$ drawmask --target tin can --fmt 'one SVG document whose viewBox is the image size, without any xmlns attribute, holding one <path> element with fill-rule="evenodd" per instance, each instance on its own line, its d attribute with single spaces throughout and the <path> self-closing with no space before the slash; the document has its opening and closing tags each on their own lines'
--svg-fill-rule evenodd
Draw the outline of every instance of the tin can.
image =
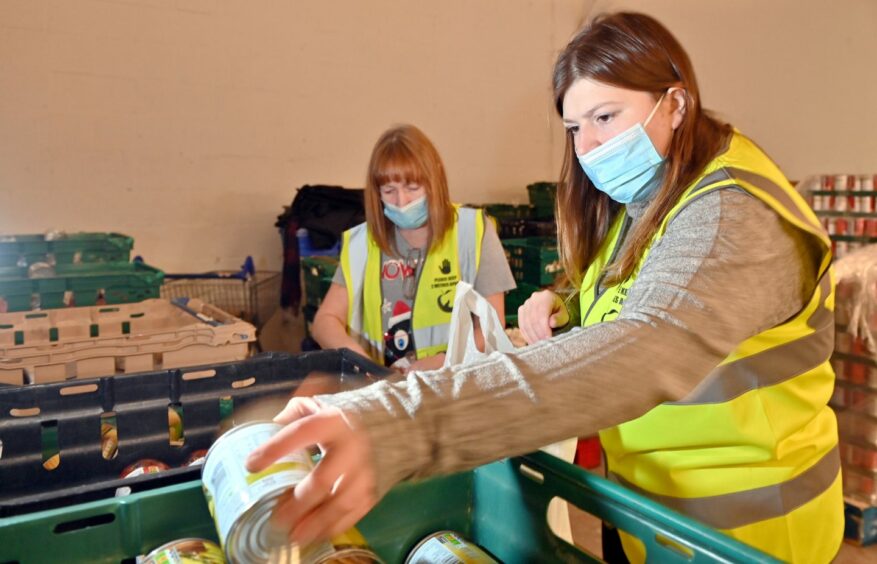
<svg viewBox="0 0 877 564">
<path fill-rule="evenodd" d="M 108 423 L 101 423 L 101 443 L 102 457 L 107 460 L 110 460 L 116 457 L 118 450 L 118 436 L 116 427 Z"/>
<path fill-rule="evenodd" d="M 204 449 L 200 449 L 192 452 L 187 459 L 183 465 L 185 467 L 194 466 L 203 464 L 206 457 L 208 451 Z"/>
<path fill-rule="evenodd" d="M 271 422 L 251 422 L 234 427 L 221 436 L 211 447 L 202 466 L 202 485 L 210 512 L 213 517 L 227 559 L 232 562 L 266 563 L 273 553 L 288 544 L 286 533 L 271 529 L 268 521 L 279 500 L 306 476 L 314 466 L 306 451 L 297 451 L 280 458 L 261 472 L 250 474 L 244 466 L 245 460 L 254 449 L 267 441 L 281 429 L 281 425 Z"/>
<path fill-rule="evenodd" d="M 169 542 L 159 547 L 147 554 L 140 564 L 225 564 L 226 562 L 220 547 L 209 540 L 197 538 L 185 538 Z"/>
<path fill-rule="evenodd" d="M 384 564 L 379 556 L 368 547 L 365 540 L 355 527 L 348 531 L 331 539 L 331 541 L 303 547 L 292 545 L 282 547 L 272 553 L 269 564 Z"/>
<path fill-rule="evenodd" d="M 487 554 L 484 550 L 454 531 L 445 530 L 431 534 L 420 541 L 409 554 L 405 560 L 405 564 L 431 564 L 435 563 L 450 564 L 484 564 L 497 563 L 497 561 Z"/>
<path fill-rule="evenodd" d="M 142 459 L 126 467 L 120 475 L 120 478 L 131 478 L 146 474 L 157 473 L 169 469 L 168 465 L 160 461 L 153 459 Z"/>
</svg>

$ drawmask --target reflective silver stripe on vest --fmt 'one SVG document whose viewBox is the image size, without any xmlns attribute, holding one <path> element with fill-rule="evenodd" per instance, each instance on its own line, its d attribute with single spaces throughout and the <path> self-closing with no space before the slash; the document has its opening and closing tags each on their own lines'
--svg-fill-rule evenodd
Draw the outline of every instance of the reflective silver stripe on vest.
<svg viewBox="0 0 877 564">
<path fill-rule="evenodd" d="M 822 494 L 833 484 L 840 470 L 839 448 L 835 446 L 812 466 L 799 475 L 785 482 L 738 492 L 695 498 L 684 498 L 650 493 L 634 485 L 615 473 L 609 473 L 609 478 L 618 483 L 651 499 L 718 529 L 732 529 L 773 518 L 784 516 Z"/>
<path fill-rule="evenodd" d="M 347 254 L 349 259 L 351 280 L 346 280 L 346 283 L 351 285 L 353 298 L 352 315 L 349 328 L 358 335 L 363 335 L 363 302 L 365 270 L 368 252 L 367 239 L 367 224 L 362 224 L 352 228 L 349 240 L 350 249 Z"/>
<path fill-rule="evenodd" d="M 441 345 L 447 345 L 449 340 L 450 324 L 446 323 L 427 327 L 417 328 L 413 329 L 415 346 L 419 349 Z"/>
<path fill-rule="evenodd" d="M 816 309 L 807 321 L 808 325 L 816 331 L 812 334 L 716 368 L 708 377 L 687 396 L 678 402 L 666 402 L 670 405 L 688 405 L 726 402 L 752 390 L 782 383 L 817 367 L 828 360 L 834 343 L 834 314 L 824 303 L 832 291 L 830 275 L 826 271 L 819 280 L 820 299 Z M 769 193 L 787 210 L 806 225 L 813 225 L 784 190 L 775 183 L 763 176 L 741 169 L 727 167 L 715 171 L 704 177 L 695 187 L 693 192 L 695 198 L 712 191 L 708 186 L 723 181 L 739 178 Z M 716 187 L 720 189 L 735 186 L 746 189 L 736 184 Z"/>
<path fill-rule="evenodd" d="M 785 190 L 768 178 L 750 171 L 733 167 L 723 167 L 707 175 L 696 185 L 692 191 L 698 197 L 702 195 L 696 193 L 712 184 L 728 180 L 740 179 L 766 192 L 776 199 L 783 207 L 804 224 L 821 229 L 821 226 L 815 226 L 811 218 L 805 216 Z M 738 185 L 724 185 L 716 188 L 720 189 L 735 186 L 745 191 L 745 187 Z M 704 194 L 711 192 L 707 189 Z"/>
<path fill-rule="evenodd" d="M 750 171 L 733 167 L 726 167 L 733 177 L 740 179 L 761 189 L 768 193 L 773 197 L 789 212 L 803 223 L 821 230 L 821 225 L 814 225 L 813 220 L 804 214 L 792 199 L 787 192 L 771 180 L 763 176 Z"/>
<path fill-rule="evenodd" d="M 830 293 L 831 285 L 829 274 L 825 273 L 819 282 L 820 296 L 819 304 L 807 323 L 816 331 L 798 339 L 718 367 L 686 397 L 676 402 L 667 402 L 668 405 L 685 405 L 719 403 L 727 402 L 752 390 L 779 384 L 796 377 L 819 366 L 828 360 L 834 344 L 834 334 L 833 313 L 825 306 L 825 301 Z"/>
<path fill-rule="evenodd" d="M 476 244 L 480 243 L 476 238 L 477 229 L 476 224 L 477 214 L 481 213 L 481 210 L 471 208 L 461 207 L 457 209 L 458 216 L 457 233 L 457 247 L 458 261 L 460 268 L 460 278 L 461 280 L 474 285 L 477 272 L 477 266 L 476 255 L 477 251 Z M 419 344 L 416 339 L 415 342 Z"/>
</svg>

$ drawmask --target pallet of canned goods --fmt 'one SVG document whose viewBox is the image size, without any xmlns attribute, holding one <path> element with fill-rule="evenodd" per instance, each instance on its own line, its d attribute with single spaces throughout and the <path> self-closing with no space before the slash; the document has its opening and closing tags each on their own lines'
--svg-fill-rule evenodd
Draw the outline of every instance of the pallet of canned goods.
<svg viewBox="0 0 877 564">
<path fill-rule="evenodd" d="M 112 496 L 119 492 L 134 492 L 199 477 L 197 465 L 222 428 L 242 417 L 257 403 L 272 400 L 282 404 L 308 376 L 319 374 L 336 386 L 347 387 L 381 377 L 387 370 L 347 350 L 330 350 L 294 355 L 271 353 L 236 362 L 18 387 L 0 387 L 0 517 L 14 515 Z"/>
<path fill-rule="evenodd" d="M 358 559 L 333 553 L 311 559 L 305 548 L 291 545 L 278 549 L 270 561 L 258 557 L 247 561 L 217 528 L 231 530 L 247 520 L 246 511 L 232 508 L 222 509 L 211 491 L 206 500 L 199 480 L 113 499 L 14 518 L 0 519 L 0 534 L 12 541 L 0 544 L 0 560 L 28 564 L 43 562 L 53 555 L 64 554 L 66 562 L 119 562 L 192 537 L 215 543 L 226 540 L 224 551 L 231 562 L 295 562 L 305 564 L 340 562 L 473 562 L 477 563 L 592 562 L 599 558 L 554 536 L 546 520 L 547 505 L 557 496 L 641 539 L 651 562 L 776 562 L 769 556 L 604 479 L 542 452 L 485 465 L 467 472 L 396 485 L 355 528 L 355 536 L 365 542 Z M 241 448 L 259 430 L 253 429 L 225 448 Z M 203 488 L 212 488 L 208 481 L 217 479 L 206 461 Z M 251 520 L 243 532 L 257 537 L 260 526 Z M 274 493 L 259 494 L 256 499 L 270 499 Z M 233 466 L 223 454 L 216 459 Z M 219 523 L 215 523 L 210 511 L 219 514 Z M 76 531 L 67 536 L 56 531 Z M 332 539 L 330 551 L 338 548 Z"/>
<path fill-rule="evenodd" d="M 799 184 L 798 189 L 807 198 L 829 235 L 835 256 L 839 258 L 857 249 L 877 242 L 877 192 L 875 186 L 876 174 L 833 174 L 809 177 Z"/>
<path fill-rule="evenodd" d="M 0 314 L 0 383 L 22 385 L 189 366 L 211 362 L 227 362 L 246 359 L 251 344 L 255 341 L 255 327 L 201 300 L 179 298 L 172 301 L 157 299 L 145 300 L 140 303 Z"/>
<path fill-rule="evenodd" d="M 146 299 L 159 297 L 159 291 L 164 275 L 161 271 L 144 263 L 95 263 L 61 264 L 35 263 L 28 266 L 12 266 L 0 267 L 0 312 L 11 312 L 81 306 L 105 305 L 137 302 Z"/>
<path fill-rule="evenodd" d="M 43 234 L 0 235 L 0 266 L 15 266 L 24 267 L 41 262 L 51 264 L 129 262 L 133 241 L 131 237 L 116 233 L 95 233 L 87 232 L 67 233 L 60 231 L 51 231 Z"/>
<path fill-rule="evenodd" d="M 258 330 L 262 328 L 279 308 L 280 304 L 281 272 L 271 271 L 256 271 L 252 257 L 248 256 L 239 271 L 218 271 L 199 273 L 165 273 L 165 283 L 161 287 L 161 297 L 166 299 L 181 298 L 196 298 L 216 306 L 233 315 L 254 324 Z"/>
</svg>

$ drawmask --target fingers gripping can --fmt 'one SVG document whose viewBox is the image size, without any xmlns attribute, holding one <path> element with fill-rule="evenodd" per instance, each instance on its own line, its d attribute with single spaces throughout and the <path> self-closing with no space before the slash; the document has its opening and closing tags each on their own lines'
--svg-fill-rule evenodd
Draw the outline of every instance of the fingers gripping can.
<svg viewBox="0 0 877 564">
<path fill-rule="evenodd" d="M 250 474 L 244 466 L 247 457 L 254 449 L 267 441 L 281 429 L 281 425 L 271 422 L 253 422 L 234 427 L 223 435 L 208 451 L 202 470 L 202 486 L 228 561 L 234 563 L 263 563 L 268 561 L 272 551 L 288 543 L 285 533 L 273 530 L 268 521 L 281 496 L 288 492 L 308 474 L 313 465 L 306 451 L 297 451 L 282 457 L 260 472 Z"/>
</svg>

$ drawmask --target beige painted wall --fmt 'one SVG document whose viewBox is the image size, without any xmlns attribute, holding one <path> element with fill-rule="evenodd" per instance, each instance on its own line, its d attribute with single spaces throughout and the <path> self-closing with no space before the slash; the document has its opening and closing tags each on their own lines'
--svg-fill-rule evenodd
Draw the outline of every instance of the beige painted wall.
<svg viewBox="0 0 877 564">
<path fill-rule="evenodd" d="M 433 138 L 446 160 L 453 198 L 460 201 L 524 201 L 527 182 L 556 176 L 561 150 L 560 129 L 550 103 L 550 68 L 557 51 L 594 5 L 594 0 L 321 0 L 4 0 L 0 5 L 0 207 L 0 233 L 42 232 L 49 229 L 122 231 L 135 237 L 135 251 L 168 271 L 234 268 L 250 253 L 261 268 L 279 268 L 281 244 L 272 222 L 300 185 L 312 182 L 360 186 L 371 145 L 384 127 L 403 120 L 418 124 Z M 874 69 L 877 2 L 870 0 L 724 0 L 660 0 L 616 2 L 597 0 L 597 8 L 626 5 L 655 13 L 675 31 L 693 56 L 707 103 L 764 144 L 792 177 L 823 170 L 877 170 L 877 74 Z"/>
<path fill-rule="evenodd" d="M 581 14 L 581 2 L 509 0 L 402 1 L 184 0 L 3 0 L 0 9 L 0 139 L 1 233 L 41 232 L 49 229 L 122 231 L 135 237 L 135 251 L 169 272 L 237 267 L 249 253 L 261 268 L 279 268 L 282 249 L 273 222 L 298 187 L 309 182 L 361 186 L 370 149 L 382 129 L 402 120 L 418 124 L 432 137 L 445 158 L 454 199 L 474 202 L 526 197 L 525 183 L 555 176 L 547 93 L 558 28 Z"/>
<path fill-rule="evenodd" d="M 773 157 L 790 178 L 799 179 L 813 173 L 877 173 L 877 0 L 640 0 L 598 0 L 593 3 L 592 12 L 626 9 L 653 14 L 672 30 L 691 56 L 700 84 L 705 105 L 752 137 Z"/>
</svg>

